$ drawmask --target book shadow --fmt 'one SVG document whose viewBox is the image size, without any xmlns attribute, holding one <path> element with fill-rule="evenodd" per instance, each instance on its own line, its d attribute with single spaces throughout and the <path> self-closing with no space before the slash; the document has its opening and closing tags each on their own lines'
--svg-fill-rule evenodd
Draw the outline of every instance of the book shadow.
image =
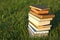
<svg viewBox="0 0 60 40">
<path fill-rule="evenodd" d="M 55 16 L 51 22 L 52 27 L 51 28 L 52 31 L 53 29 L 58 27 L 60 22 L 60 10 L 58 10 L 54 13 L 55 15 Z"/>
<path fill-rule="evenodd" d="M 54 13 L 55 15 L 55 16 L 51 22 L 52 27 L 51 28 L 49 35 L 47 38 L 48 39 L 56 38 L 59 37 L 60 33 L 59 30 L 60 32 L 60 10 L 58 10 Z"/>
</svg>

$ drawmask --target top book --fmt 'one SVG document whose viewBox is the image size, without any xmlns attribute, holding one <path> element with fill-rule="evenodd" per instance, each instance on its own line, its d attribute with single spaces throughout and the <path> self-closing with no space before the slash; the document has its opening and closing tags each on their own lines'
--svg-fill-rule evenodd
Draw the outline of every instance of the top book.
<svg viewBox="0 0 60 40">
<path fill-rule="evenodd" d="M 47 6 L 45 5 L 33 4 L 35 5 L 32 5 L 29 7 L 35 9 L 40 10 L 47 10 L 51 9 Z"/>
</svg>

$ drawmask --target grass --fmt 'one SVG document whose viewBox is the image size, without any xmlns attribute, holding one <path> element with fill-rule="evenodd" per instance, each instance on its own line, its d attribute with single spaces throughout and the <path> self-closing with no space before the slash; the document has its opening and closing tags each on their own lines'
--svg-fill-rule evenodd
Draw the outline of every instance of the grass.
<svg viewBox="0 0 60 40">
<path fill-rule="evenodd" d="M 60 36 L 60 31 L 59 33 L 60 29 L 60 1 L 58 0 L 49 0 L 51 1 L 47 0 L 0 0 L 0 40 L 60 40 L 59 36 L 60 38 L 59 34 Z M 28 22 L 28 13 L 30 9 L 29 8 L 30 4 L 31 6 L 33 4 L 37 4 L 46 5 L 51 8 L 50 9 L 51 14 L 55 14 L 56 15 L 55 18 L 51 21 L 52 27 L 52 29 L 51 29 L 48 37 L 38 38 L 31 38 L 29 37 L 27 28 Z"/>
</svg>

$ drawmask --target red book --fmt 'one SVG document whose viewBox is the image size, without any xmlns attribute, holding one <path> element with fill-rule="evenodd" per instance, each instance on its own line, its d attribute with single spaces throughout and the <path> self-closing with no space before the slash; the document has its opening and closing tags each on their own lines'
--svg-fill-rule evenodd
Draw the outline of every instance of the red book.
<svg viewBox="0 0 60 40">
<path fill-rule="evenodd" d="M 53 14 L 46 14 L 38 15 L 32 11 L 30 11 L 31 14 L 41 19 L 53 18 L 56 16 Z"/>
</svg>

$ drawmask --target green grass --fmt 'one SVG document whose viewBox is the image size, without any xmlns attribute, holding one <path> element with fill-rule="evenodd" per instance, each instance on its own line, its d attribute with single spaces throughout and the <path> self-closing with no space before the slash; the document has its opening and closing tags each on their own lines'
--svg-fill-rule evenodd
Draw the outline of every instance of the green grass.
<svg viewBox="0 0 60 40">
<path fill-rule="evenodd" d="M 51 1 L 47 0 L 0 0 L 0 40 L 60 40 L 59 36 L 60 38 L 60 1 L 58 0 L 49 0 Z M 28 13 L 30 9 L 29 6 L 33 4 L 37 4 L 46 5 L 49 7 L 50 7 L 50 12 L 51 14 L 55 14 L 56 15 L 54 19 L 51 21 L 52 27 L 52 29 L 51 29 L 48 37 L 36 38 L 31 38 L 29 37 L 27 28 L 28 22 Z"/>
</svg>

